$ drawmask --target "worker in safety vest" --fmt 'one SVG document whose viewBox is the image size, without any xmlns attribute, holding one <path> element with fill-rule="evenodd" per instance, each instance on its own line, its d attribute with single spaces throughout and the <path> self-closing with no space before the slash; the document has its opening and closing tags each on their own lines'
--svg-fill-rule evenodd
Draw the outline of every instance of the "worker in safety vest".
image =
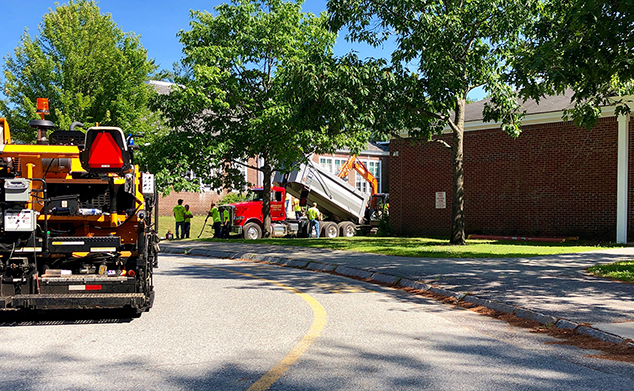
<svg viewBox="0 0 634 391">
<path fill-rule="evenodd" d="M 285 201 L 285 210 L 287 214 L 291 209 L 292 205 L 291 204 L 291 195 L 287 193 L 286 192 Z"/>
<path fill-rule="evenodd" d="M 217 238 L 221 238 L 221 224 L 222 226 L 220 214 L 218 208 L 214 202 L 211 203 L 211 208 L 207 216 L 211 216 L 213 221 L 214 236 L 212 237 Z"/>
<path fill-rule="evenodd" d="M 193 218 L 193 214 L 190 210 L 190 209 L 189 205 L 185 205 L 185 210 L 183 214 L 184 216 L 183 232 L 184 231 L 183 237 L 185 238 L 189 238 L 190 236 L 191 222 L 191 218 Z"/>
<path fill-rule="evenodd" d="M 229 238 L 230 228 L 231 230 L 230 214 L 228 209 L 224 209 L 223 214 L 223 223 L 222 234 L 222 238 L 228 239 Z"/>
<path fill-rule="evenodd" d="M 302 210 L 301 208 L 299 199 L 294 199 L 293 202 L 293 209 L 295 213 L 295 216 L 297 220 L 300 220 L 302 215 Z"/>
<path fill-rule="evenodd" d="M 185 224 L 184 226 L 185 219 L 184 215 L 185 211 L 185 207 L 181 204 L 183 204 L 183 199 L 178 199 L 177 204 L 173 209 L 173 212 L 175 220 L 175 239 L 179 239 L 184 238 L 184 233 Z M 180 230 L 180 235 L 178 234 Z"/>
<path fill-rule="evenodd" d="M 313 203 L 313 207 L 309 208 L 307 211 L 307 215 L 309 222 L 309 226 L 308 235 L 309 239 L 312 235 L 312 228 L 315 227 L 316 238 L 319 238 L 320 230 L 319 220 L 321 220 L 321 214 L 317 207 L 317 203 Z"/>
</svg>

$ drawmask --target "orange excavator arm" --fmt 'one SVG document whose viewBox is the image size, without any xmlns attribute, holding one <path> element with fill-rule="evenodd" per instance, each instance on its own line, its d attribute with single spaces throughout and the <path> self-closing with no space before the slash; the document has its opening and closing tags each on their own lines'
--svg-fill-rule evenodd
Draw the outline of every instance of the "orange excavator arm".
<svg viewBox="0 0 634 391">
<path fill-rule="evenodd" d="M 343 179 L 347 177 L 349 173 L 349 171 L 353 169 L 354 167 L 354 162 L 357 158 L 356 155 L 351 155 L 346 161 L 340 168 L 338 175 L 338 177 Z"/>
<path fill-rule="evenodd" d="M 370 184 L 372 190 L 372 194 L 377 194 L 379 191 L 378 186 L 378 182 L 376 178 L 358 158 L 356 155 L 352 155 L 341 167 L 337 177 L 343 178 L 347 177 L 350 170 L 354 169 L 358 173 Z"/>
</svg>

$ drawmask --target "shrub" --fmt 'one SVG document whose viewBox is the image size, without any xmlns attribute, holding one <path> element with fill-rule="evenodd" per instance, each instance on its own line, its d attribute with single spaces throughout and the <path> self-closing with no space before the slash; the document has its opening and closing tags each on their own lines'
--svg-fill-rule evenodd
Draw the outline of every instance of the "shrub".
<svg viewBox="0 0 634 391">
<path fill-rule="evenodd" d="M 392 236 L 393 232 L 392 233 L 392 228 L 389 223 L 389 214 L 385 213 L 384 213 L 380 219 L 377 231 L 376 236 Z"/>
<path fill-rule="evenodd" d="M 218 201 L 218 205 L 222 205 L 240 202 L 246 201 L 247 194 L 245 193 L 240 193 L 232 192 L 227 194 Z"/>
</svg>

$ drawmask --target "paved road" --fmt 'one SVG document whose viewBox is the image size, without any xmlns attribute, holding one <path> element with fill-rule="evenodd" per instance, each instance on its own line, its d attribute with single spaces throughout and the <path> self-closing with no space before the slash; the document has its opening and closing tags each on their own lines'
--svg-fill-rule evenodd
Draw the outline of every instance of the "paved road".
<svg viewBox="0 0 634 391">
<path fill-rule="evenodd" d="M 57 390 L 61 389 L 120 390 L 190 390 L 194 389 L 245 390 L 253 386 L 261 390 L 335 390 L 340 389 L 379 390 L 543 390 L 564 389 L 587 390 L 634 390 L 634 365 L 583 357 L 591 352 L 546 343 L 551 337 L 532 334 L 499 321 L 388 288 L 321 273 L 225 259 L 162 255 L 156 277 L 157 298 L 154 308 L 139 319 L 114 322 L 81 322 L 77 324 L 9 325 L 0 328 L 3 342 L 0 346 L 0 390 Z"/>
<path fill-rule="evenodd" d="M 195 255 L 197 250 L 219 257 L 249 257 L 249 254 L 321 262 L 373 271 L 430 283 L 455 292 L 470 293 L 479 297 L 526 308 L 531 310 L 576 322 L 590 324 L 634 321 L 634 284 L 625 284 L 591 276 L 584 271 L 587 267 L 600 263 L 607 263 L 619 260 L 630 260 L 634 258 L 634 247 L 619 248 L 601 251 L 525 258 L 462 259 L 458 258 L 420 258 L 391 256 L 325 249 L 227 242 L 212 242 L 172 241 L 160 243 L 166 251 L 179 251 L 189 248 Z"/>
</svg>

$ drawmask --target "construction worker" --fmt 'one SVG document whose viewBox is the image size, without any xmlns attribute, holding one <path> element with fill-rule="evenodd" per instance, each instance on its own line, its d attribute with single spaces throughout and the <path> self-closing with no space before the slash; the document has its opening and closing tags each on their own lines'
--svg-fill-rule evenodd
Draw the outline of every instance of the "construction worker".
<svg viewBox="0 0 634 391">
<path fill-rule="evenodd" d="M 183 199 L 178 199 L 177 204 L 173 209 L 174 219 L 175 217 L 175 239 L 179 239 L 184 238 L 184 224 L 185 216 L 184 218 L 185 207 L 181 204 L 183 204 Z M 180 229 L 180 235 L 178 234 Z"/>
<path fill-rule="evenodd" d="M 295 213 L 295 216 L 297 220 L 300 220 L 302 215 L 302 210 L 300 206 L 300 202 L 299 199 L 294 199 L 293 202 L 293 209 Z"/>
<path fill-rule="evenodd" d="M 227 239 L 229 238 L 230 226 L 230 214 L 228 209 L 224 209 L 223 214 L 223 223 L 222 234 L 222 238 Z"/>
<path fill-rule="evenodd" d="M 218 208 L 214 202 L 211 203 L 211 208 L 207 216 L 211 216 L 213 221 L 214 236 L 212 237 L 217 238 L 221 238 L 221 224 L 222 226 L 220 214 Z"/>
<path fill-rule="evenodd" d="M 192 218 L 194 217 L 192 212 L 190 211 L 190 207 L 189 205 L 185 205 L 185 210 L 183 214 L 184 216 L 184 222 L 183 226 L 184 230 L 184 238 L 190 238 L 191 219 Z"/>
<path fill-rule="evenodd" d="M 315 227 L 316 238 L 319 238 L 320 233 L 320 229 L 319 220 L 321 220 L 321 214 L 317 207 L 317 203 L 313 203 L 313 207 L 309 208 L 307 211 L 307 215 L 309 222 L 309 226 L 308 235 L 309 239 L 312 235 L 312 228 Z"/>
</svg>

